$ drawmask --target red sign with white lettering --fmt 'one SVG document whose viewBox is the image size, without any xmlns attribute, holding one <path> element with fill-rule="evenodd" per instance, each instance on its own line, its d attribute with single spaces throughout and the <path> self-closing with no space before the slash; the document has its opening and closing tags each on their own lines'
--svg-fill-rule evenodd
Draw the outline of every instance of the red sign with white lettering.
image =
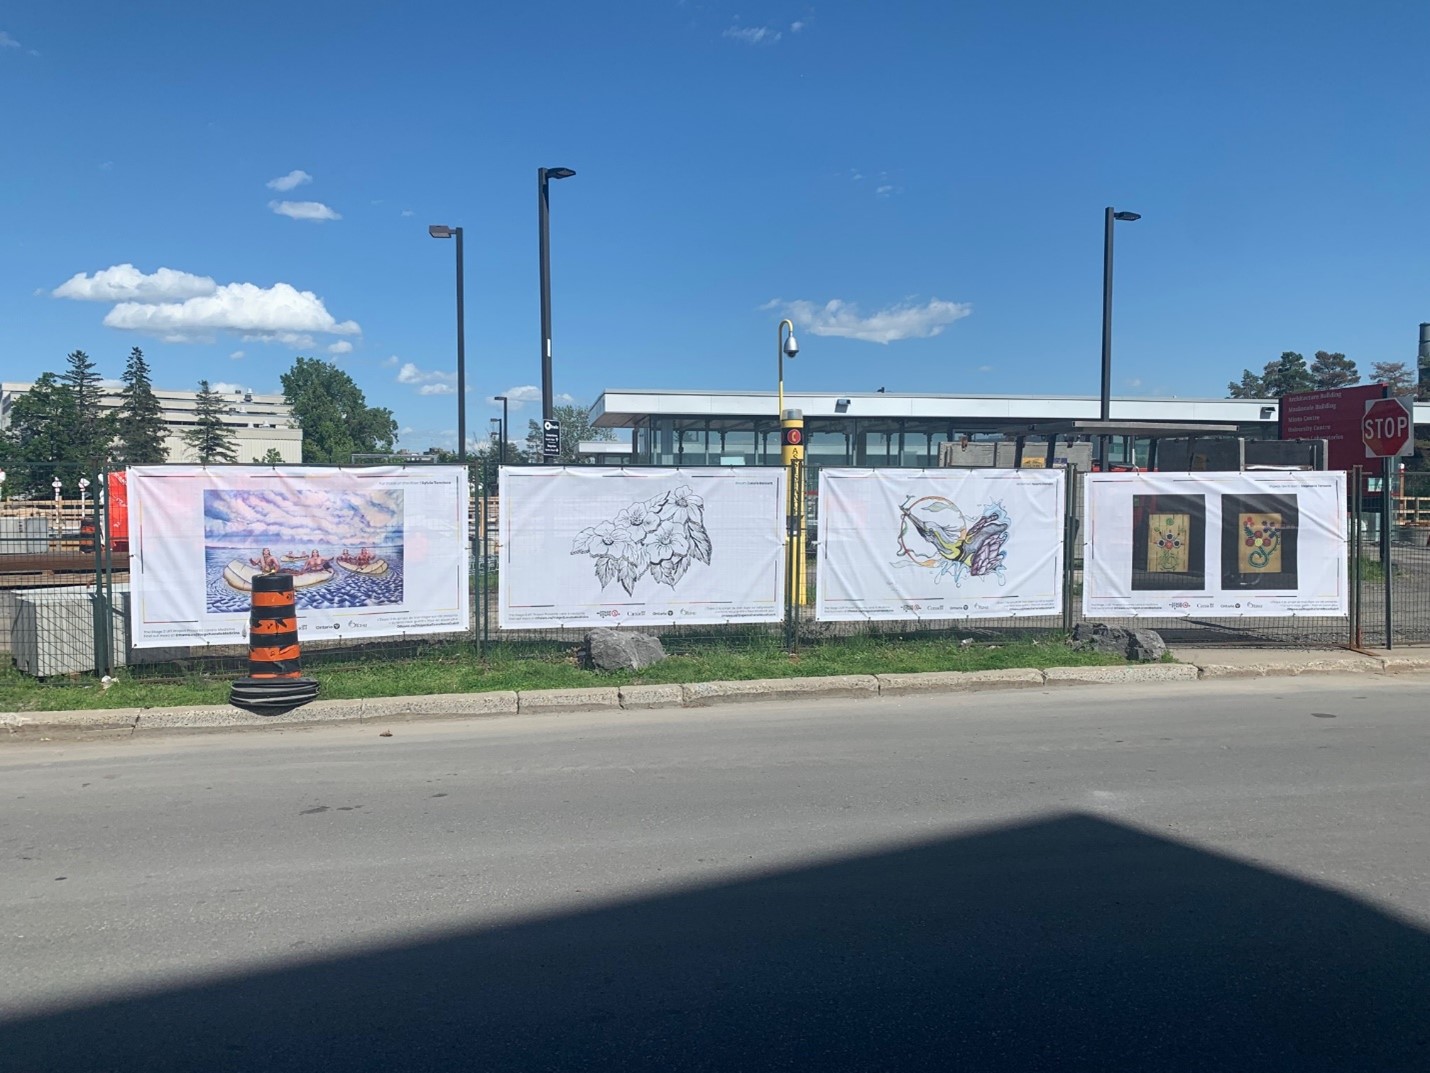
<svg viewBox="0 0 1430 1073">
<path fill-rule="evenodd" d="M 1280 398 L 1280 438 L 1284 440 L 1295 439 L 1325 439 L 1328 443 L 1328 468 L 1346 470 L 1364 464 L 1366 456 L 1361 427 L 1367 404 L 1383 398 L 1385 389 L 1379 384 L 1289 394 Z"/>
</svg>

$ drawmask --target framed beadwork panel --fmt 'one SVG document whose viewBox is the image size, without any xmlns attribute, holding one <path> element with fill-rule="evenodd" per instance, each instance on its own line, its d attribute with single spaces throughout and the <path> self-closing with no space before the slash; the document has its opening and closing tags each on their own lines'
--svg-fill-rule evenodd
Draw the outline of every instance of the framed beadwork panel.
<svg viewBox="0 0 1430 1073">
<path fill-rule="evenodd" d="M 1296 495 L 1223 496 L 1221 506 L 1221 581 L 1223 590 L 1295 590 L 1299 589 L 1298 552 L 1299 513 Z"/>
<path fill-rule="evenodd" d="M 1133 543 L 1131 589 L 1137 591 L 1201 591 L 1206 587 L 1205 554 L 1206 500 L 1204 495 L 1134 495 L 1132 499 Z"/>
</svg>

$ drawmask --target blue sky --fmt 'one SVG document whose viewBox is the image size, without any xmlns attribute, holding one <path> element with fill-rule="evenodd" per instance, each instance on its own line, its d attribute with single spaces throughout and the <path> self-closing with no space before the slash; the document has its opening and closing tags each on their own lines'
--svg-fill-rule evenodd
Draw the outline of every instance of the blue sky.
<svg viewBox="0 0 1430 1073">
<path fill-rule="evenodd" d="M 1285 350 L 1341 349 L 1360 363 L 1414 359 L 1417 322 L 1429 320 L 1430 84 L 1423 76 L 1430 7 L 1422 3 L 1263 3 L 865 2 L 383 3 L 360 0 L 217 4 L 69 2 L 0 7 L 0 81 L 5 151 L 0 156 L 0 377 L 27 380 L 83 347 L 114 377 L 131 345 L 144 346 L 161 387 L 191 387 L 199 377 L 269 392 L 297 353 L 335 359 L 376 403 L 393 407 L 410 449 L 455 442 L 453 245 L 426 237 L 429 222 L 466 228 L 469 432 L 485 431 L 491 395 L 540 383 L 534 169 L 562 165 L 579 174 L 552 187 L 555 390 L 587 404 L 605 387 L 773 389 L 776 321 L 788 310 L 801 325 L 801 356 L 788 369 L 791 388 L 928 392 L 1097 392 L 1103 206 L 1143 213 L 1117 230 L 1115 392 L 1207 396 Z M 512 412 L 517 428 L 540 408 L 531 403 Z"/>
</svg>

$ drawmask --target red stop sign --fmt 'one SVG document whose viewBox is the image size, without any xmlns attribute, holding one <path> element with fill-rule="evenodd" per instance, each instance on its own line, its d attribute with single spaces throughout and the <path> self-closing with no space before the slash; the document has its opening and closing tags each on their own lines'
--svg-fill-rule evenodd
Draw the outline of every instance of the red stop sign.
<svg viewBox="0 0 1430 1073">
<path fill-rule="evenodd" d="M 1413 440 L 1413 414 L 1402 400 L 1395 398 L 1386 398 L 1367 402 L 1362 425 L 1362 436 L 1366 449 L 1367 457 L 1391 457 L 1411 453 Z"/>
</svg>

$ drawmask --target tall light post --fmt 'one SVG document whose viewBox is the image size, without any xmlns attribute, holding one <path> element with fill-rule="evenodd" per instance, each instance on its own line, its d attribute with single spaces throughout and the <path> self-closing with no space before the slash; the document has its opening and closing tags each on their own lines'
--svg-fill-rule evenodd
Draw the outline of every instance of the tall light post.
<svg viewBox="0 0 1430 1073">
<path fill-rule="evenodd" d="M 463 230 L 460 226 L 456 227 L 435 224 L 429 226 L 429 236 L 438 239 L 456 238 L 456 266 L 457 357 L 458 431 L 458 462 L 465 465 L 467 458 L 465 428 L 465 355 L 464 326 L 464 267 Z"/>
<path fill-rule="evenodd" d="M 1127 211 L 1117 211 L 1110 206 L 1105 209 L 1104 233 L 1103 298 L 1101 370 L 1100 420 L 1106 422 L 1110 420 L 1111 359 L 1111 338 L 1114 230 L 1115 221 L 1132 222 L 1141 218 L 1139 213 Z M 1099 461 L 1102 471 L 1107 472 L 1110 437 L 1105 433 L 1099 436 Z"/>
<path fill-rule="evenodd" d="M 576 174 L 574 170 L 565 167 L 547 168 L 537 169 L 540 291 L 542 395 L 542 412 L 544 421 L 554 417 L 551 328 L 549 230 L 549 180 L 570 178 Z M 543 449 L 543 461 L 549 461 Z"/>
<path fill-rule="evenodd" d="M 501 452 L 499 457 L 504 463 L 506 447 L 508 443 L 508 396 L 495 396 L 494 401 L 502 402 L 501 432 Z"/>
<path fill-rule="evenodd" d="M 777 406 L 779 416 L 782 420 L 784 415 L 783 394 L 783 360 L 787 356 L 791 359 L 795 358 L 798 352 L 798 345 L 794 335 L 794 327 L 790 320 L 786 319 L 781 321 L 777 329 L 778 338 L 777 343 L 778 377 Z"/>
</svg>

